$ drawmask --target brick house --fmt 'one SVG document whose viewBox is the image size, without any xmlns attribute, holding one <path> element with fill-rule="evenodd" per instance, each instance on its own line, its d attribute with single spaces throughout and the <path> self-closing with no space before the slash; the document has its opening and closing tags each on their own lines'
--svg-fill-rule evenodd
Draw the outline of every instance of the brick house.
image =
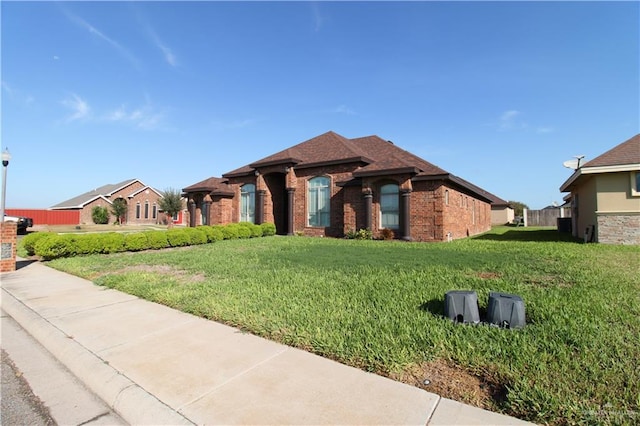
<svg viewBox="0 0 640 426">
<path fill-rule="evenodd" d="M 573 236 L 589 241 L 619 244 L 640 244 L 640 133 L 579 167 L 560 187 L 560 191 L 570 193 L 564 198 L 571 206 L 572 228 Z"/>
<path fill-rule="evenodd" d="M 163 197 L 160 192 L 137 179 L 131 179 L 118 183 L 105 185 L 50 207 L 51 210 L 80 210 L 80 224 L 93 224 L 92 213 L 93 208 L 97 206 L 106 207 L 110 212 L 109 223 L 114 223 L 116 219 L 111 212 L 111 206 L 115 200 L 121 199 L 127 204 L 127 212 L 122 221 L 123 224 L 151 224 L 162 223 L 164 216 L 159 209 L 159 199 Z"/>
<path fill-rule="evenodd" d="M 351 230 L 370 229 L 377 238 L 384 228 L 392 229 L 396 238 L 419 241 L 442 241 L 461 238 L 488 231 L 491 224 L 491 199 L 486 191 L 376 136 L 348 139 L 331 131 L 225 174 L 222 178 L 212 177 L 183 189 L 184 195 L 188 200 L 189 226 L 247 221 L 255 223 L 270 222 L 275 223 L 278 234 L 341 237 Z"/>
</svg>

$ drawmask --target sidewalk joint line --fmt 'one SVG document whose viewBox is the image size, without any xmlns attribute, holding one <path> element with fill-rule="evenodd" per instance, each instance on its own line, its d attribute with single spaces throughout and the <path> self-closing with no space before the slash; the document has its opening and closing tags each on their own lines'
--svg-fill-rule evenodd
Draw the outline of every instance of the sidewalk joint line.
<svg viewBox="0 0 640 426">
<path fill-rule="evenodd" d="M 289 347 L 284 347 L 282 350 L 268 357 L 256 364 L 244 370 L 229 378 L 223 382 L 216 386 L 212 388 L 208 391 L 188 402 L 187 402 L 176 408 L 176 411 L 180 412 L 184 408 L 194 403 L 215 392 L 219 389 L 223 387 L 232 381 L 238 378 L 259 367 L 268 362 L 281 355 L 290 349 Z"/>
</svg>

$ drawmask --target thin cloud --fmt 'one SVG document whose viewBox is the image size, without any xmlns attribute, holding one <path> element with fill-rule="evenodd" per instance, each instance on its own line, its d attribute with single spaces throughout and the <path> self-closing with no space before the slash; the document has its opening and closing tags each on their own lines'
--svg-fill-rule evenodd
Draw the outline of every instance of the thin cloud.
<svg viewBox="0 0 640 426">
<path fill-rule="evenodd" d="M 155 111 L 151 105 L 147 105 L 143 107 L 130 110 L 124 105 L 122 105 L 116 109 L 109 112 L 103 116 L 103 119 L 107 121 L 114 122 L 129 123 L 138 128 L 146 130 L 155 130 L 161 127 L 164 117 L 163 113 Z"/>
<path fill-rule="evenodd" d="M 357 113 L 352 109 L 345 105 L 340 105 L 338 106 L 332 110 L 333 113 L 349 115 L 357 115 Z"/>
<path fill-rule="evenodd" d="M 88 117 L 90 113 L 90 108 L 87 102 L 75 94 L 71 94 L 71 96 L 61 101 L 62 105 L 72 110 L 72 113 L 66 117 L 65 122 L 71 122 L 84 119 Z"/>
<path fill-rule="evenodd" d="M 6 94 L 7 98 L 17 102 L 26 106 L 29 106 L 34 103 L 35 99 L 32 95 L 22 93 L 21 91 L 16 89 L 12 87 L 5 81 L 1 81 L 2 91 Z"/>
<path fill-rule="evenodd" d="M 99 30 L 95 27 L 80 17 L 66 10 L 65 13 L 69 19 L 78 25 L 86 29 L 91 34 L 99 38 L 117 50 L 119 54 L 126 58 L 136 69 L 140 69 L 140 64 L 137 58 L 127 49 L 119 43 Z"/>
<path fill-rule="evenodd" d="M 324 23 L 324 17 L 322 16 L 318 2 L 310 2 L 310 6 L 313 14 L 314 24 L 314 31 L 318 33 L 321 29 Z"/>
<path fill-rule="evenodd" d="M 511 130 L 519 128 L 524 128 L 528 125 L 518 118 L 521 116 L 521 112 L 517 110 L 507 110 L 501 114 L 498 124 L 498 130 L 503 131 Z"/>
<path fill-rule="evenodd" d="M 211 123 L 215 128 L 219 130 L 238 129 L 246 128 L 253 125 L 258 121 L 255 119 L 239 119 L 241 120 L 221 121 L 214 121 Z"/>
<path fill-rule="evenodd" d="M 552 127 L 538 127 L 536 130 L 537 133 L 545 134 L 546 133 L 551 133 L 555 131 L 556 130 Z"/>
<path fill-rule="evenodd" d="M 164 58 L 167 63 L 173 67 L 176 67 L 178 64 L 177 59 L 172 50 L 163 43 L 153 29 L 149 25 L 148 31 L 151 38 L 156 47 L 163 53 Z"/>
</svg>

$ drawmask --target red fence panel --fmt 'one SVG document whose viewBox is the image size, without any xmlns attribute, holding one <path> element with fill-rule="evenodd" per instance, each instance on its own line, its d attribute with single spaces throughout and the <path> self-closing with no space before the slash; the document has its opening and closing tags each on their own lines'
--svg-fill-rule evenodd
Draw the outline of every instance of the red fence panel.
<svg viewBox="0 0 640 426">
<path fill-rule="evenodd" d="M 76 225 L 80 223 L 80 210 L 57 210 L 35 209 L 5 209 L 6 215 L 31 217 L 33 219 L 34 225 Z"/>
</svg>

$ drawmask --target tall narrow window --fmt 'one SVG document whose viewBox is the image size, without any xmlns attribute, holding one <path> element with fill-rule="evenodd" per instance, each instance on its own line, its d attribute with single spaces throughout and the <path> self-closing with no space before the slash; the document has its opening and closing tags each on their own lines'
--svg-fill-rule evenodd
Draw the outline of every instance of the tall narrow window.
<svg viewBox="0 0 640 426">
<path fill-rule="evenodd" d="M 326 177 L 316 177 L 309 180 L 308 189 L 308 226 L 326 227 L 330 225 L 330 179 Z"/>
<path fill-rule="evenodd" d="M 255 184 L 246 184 L 241 187 L 241 209 L 240 222 L 246 222 L 255 223 Z"/>
<path fill-rule="evenodd" d="M 148 219 L 149 217 L 149 203 L 147 200 L 144 205 L 144 219 Z"/>
<path fill-rule="evenodd" d="M 380 198 L 381 226 L 383 228 L 395 229 L 399 228 L 399 187 L 395 184 L 386 184 L 381 187 Z"/>
<path fill-rule="evenodd" d="M 141 206 L 139 202 L 136 205 L 136 219 L 140 219 L 141 215 Z"/>
<path fill-rule="evenodd" d="M 445 205 L 449 205 L 449 191 L 447 190 L 445 190 Z"/>
<path fill-rule="evenodd" d="M 157 205 L 155 202 L 152 207 L 152 218 L 155 219 L 157 218 Z"/>
</svg>

